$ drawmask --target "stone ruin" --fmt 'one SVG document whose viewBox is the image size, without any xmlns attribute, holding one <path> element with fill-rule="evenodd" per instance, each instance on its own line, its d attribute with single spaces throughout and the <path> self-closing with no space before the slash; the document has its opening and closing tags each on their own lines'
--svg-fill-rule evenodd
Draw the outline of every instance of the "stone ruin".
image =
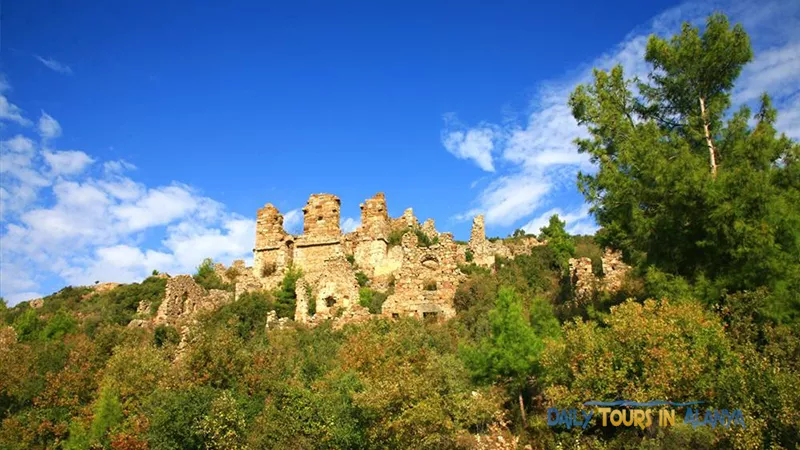
<svg viewBox="0 0 800 450">
<path fill-rule="evenodd" d="M 493 241 L 486 238 L 485 233 L 484 215 L 479 215 L 474 218 L 469 243 L 461 252 L 465 261 L 467 250 L 472 256 L 472 262 L 479 266 L 490 268 L 494 266 L 496 257 L 511 258 L 525 254 L 530 254 L 531 248 L 546 244 L 533 236 L 525 236 Z"/>
<path fill-rule="evenodd" d="M 631 267 L 622 261 L 622 252 L 606 249 L 601 259 L 602 271 L 602 277 L 595 276 L 591 259 L 587 257 L 579 258 L 570 258 L 569 263 L 569 271 L 570 281 L 573 289 L 575 305 L 584 305 L 589 303 L 597 292 L 615 293 L 620 291 L 627 275 Z"/>
<path fill-rule="evenodd" d="M 243 260 L 235 261 L 229 269 L 218 263 L 214 269 L 222 281 L 234 285 L 234 292 L 203 289 L 188 274 L 168 278 L 165 297 L 152 320 L 137 319 L 131 323 L 132 327 L 154 324 L 171 324 L 179 327 L 191 322 L 196 313 L 217 308 L 250 291 L 277 289 L 289 270 L 301 270 L 302 276 L 296 283 L 296 310 L 294 320 L 311 326 L 332 318 L 335 326 L 370 319 L 371 313 L 359 303 L 359 285 L 356 273 L 363 272 L 371 289 L 388 294 L 381 311 L 382 316 L 393 317 L 410 316 L 435 320 L 450 318 L 455 315 L 453 301 L 458 285 L 465 277 L 458 265 L 470 262 L 493 269 L 496 256 L 510 258 L 529 252 L 533 246 L 542 245 L 534 236 L 492 241 L 486 239 L 483 216 L 475 217 L 469 243 L 456 243 L 451 233 L 439 233 L 432 218 L 420 224 L 410 207 L 399 218 L 389 217 L 385 195 L 379 193 L 361 203 L 361 224 L 352 232 L 343 234 L 340 228 L 340 199 L 333 194 L 312 194 L 303 210 L 303 234 L 291 235 L 284 230 L 282 214 L 270 203 L 257 211 L 253 266 L 247 268 Z M 151 305 L 141 304 L 140 316 L 145 317 Z M 284 326 L 271 316 L 270 328 Z M 420 243 L 418 232 L 427 237 L 427 242 Z M 314 316 L 309 315 L 309 305 L 313 302 Z M 403 234 L 398 245 L 395 237 Z"/>
<path fill-rule="evenodd" d="M 379 193 L 360 204 L 361 223 L 354 232 L 342 234 L 340 227 L 340 198 L 330 194 L 312 194 L 303 210 L 303 235 L 291 236 L 283 230 L 283 215 L 270 203 L 257 212 L 253 269 L 238 278 L 236 292 L 257 289 L 275 289 L 290 268 L 301 269 L 303 276 L 297 287 L 296 321 L 313 324 L 322 318 L 348 317 L 356 322 L 370 315 L 359 304 L 359 288 L 356 273 L 361 272 L 368 278 L 370 288 L 389 294 L 382 308 L 382 315 L 390 317 L 411 316 L 422 318 L 448 318 L 454 316 L 453 298 L 458 285 L 464 277 L 457 266 L 466 262 L 467 249 L 473 253 L 472 263 L 491 268 L 497 255 L 510 258 L 523 253 L 529 253 L 532 246 L 542 244 L 532 237 L 518 238 L 509 243 L 486 240 L 482 216 L 476 216 L 469 244 L 457 244 L 450 233 L 439 233 L 432 218 L 420 225 L 411 208 L 406 209 L 401 217 L 391 218 L 388 213 L 385 194 Z M 417 232 L 424 234 L 432 244 L 426 247 L 420 245 Z M 399 245 L 390 244 L 390 235 L 404 233 Z M 308 304 L 314 301 L 315 317 L 308 317 Z"/>
</svg>

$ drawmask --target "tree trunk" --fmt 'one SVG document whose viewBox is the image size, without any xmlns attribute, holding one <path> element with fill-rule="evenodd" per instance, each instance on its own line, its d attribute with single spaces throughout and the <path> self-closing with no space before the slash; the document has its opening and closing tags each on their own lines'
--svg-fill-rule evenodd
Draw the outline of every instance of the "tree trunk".
<svg viewBox="0 0 800 450">
<path fill-rule="evenodd" d="M 699 101 L 701 109 L 701 116 L 703 123 L 705 137 L 709 152 L 710 163 L 712 178 L 716 179 L 717 169 L 716 158 L 715 153 L 715 149 L 711 137 L 710 133 L 709 126 L 706 115 L 705 102 L 703 97 L 699 97 Z"/>
<path fill-rule="evenodd" d="M 520 391 L 519 396 L 519 403 L 523 425 L 523 426 L 527 427 L 527 421 L 525 409 L 523 400 L 523 396 L 522 391 Z"/>
</svg>

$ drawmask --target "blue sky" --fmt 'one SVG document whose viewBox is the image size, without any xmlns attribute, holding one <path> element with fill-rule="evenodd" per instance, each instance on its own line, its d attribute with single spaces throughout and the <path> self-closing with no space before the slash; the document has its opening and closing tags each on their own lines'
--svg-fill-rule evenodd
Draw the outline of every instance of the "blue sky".
<svg viewBox="0 0 800 450">
<path fill-rule="evenodd" d="M 672 35 L 684 19 L 700 24 L 710 11 L 723 10 L 750 31 L 757 57 L 744 74 L 734 96 L 736 103 L 750 103 L 765 89 L 775 96 L 781 115 L 781 129 L 800 139 L 800 4 L 796 2 L 506 2 L 405 2 L 387 6 L 374 2 L 334 5 L 324 2 L 152 2 L 104 2 L 113 4 L 30 0 L 3 4 L 0 32 L 0 176 L 0 294 L 12 303 L 50 293 L 68 284 L 139 280 L 154 268 L 172 273 L 189 272 L 206 255 L 225 262 L 248 257 L 254 240 L 254 211 L 269 201 L 286 214 L 288 231 L 299 232 L 300 210 L 310 193 L 329 192 L 341 196 L 344 227 L 357 226 L 360 201 L 379 191 L 385 191 L 392 216 L 411 206 L 420 219 L 434 218 L 440 231 L 453 231 L 458 239 L 468 239 L 472 214 L 486 213 L 488 234 L 504 236 L 520 226 L 534 232 L 553 211 L 562 214 L 574 233 L 591 233 L 596 227 L 575 187 L 575 172 L 592 169 L 570 142 L 581 134 L 565 104 L 567 95 L 592 69 L 622 63 L 630 75 L 648 73 L 641 57 L 648 34 Z"/>
</svg>

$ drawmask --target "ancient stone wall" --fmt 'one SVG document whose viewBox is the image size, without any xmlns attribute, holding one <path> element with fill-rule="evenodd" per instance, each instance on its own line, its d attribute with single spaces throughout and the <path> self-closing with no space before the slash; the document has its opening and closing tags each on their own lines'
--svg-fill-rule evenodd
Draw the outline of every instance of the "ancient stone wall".
<svg viewBox="0 0 800 450">
<path fill-rule="evenodd" d="M 437 238 L 439 234 L 435 227 L 434 220 L 429 218 L 422 224 L 421 230 L 428 238 L 432 239 Z"/>
<path fill-rule="evenodd" d="M 625 279 L 631 267 L 622 261 L 622 252 L 606 249 L 602 257 L 603 282 L 605 290 L 609 292 L 617 292 L 621 289 Z"/>
<path fill-rule="evenodd" d="M 181 320 L 190 319 L 196 314 L 201 311 L 213 310 L 233 300 L 233 296 L 231 292 L 213 289 L 209 292 L 201 286 L 197 284 L 190 275 L 179 275 L 168 279 L 165 291 L 165 296 L 157 312 L 155 319 L 155 323 L 168 323 L 173 324 Z"/>
<path fill-rule="evenodd" d="M 578 305 L 588 304 L 592 299 L 594 294 L 598 287 L 598 282 L 596 277 L 593 272 L 591 259 L 586 257 L 581 258 L 573 258 L 569 259 L 569 268 L 570 280 L 573 290 L 574 302 Z"/>
<path fill-rule="evenodd" d="M 472 256 L 474 264 L 488 268 L 493 267 L 497 256 L 505 258 L 512 258 L 526 254 L 530 254 L 533 247 L 546 244 L 532 236 L 528 236 L 504 239 L 499 239 L 492 241 L 488 240 L 485 236 L 485 225 L 483 215 L 478 215 L 473 219 L 473 223 L 470 240 L 466 249 L 460 250 L 460 252 L 464 252 L 468 249 Z"/>
<path fill-rule="evenodd" d="M 599 278 L 593 272 L 592 262 L 590 258 L 573 258 L 569 260 L 570 279 L 573 290 L 575 302 L 579 304 L 585 304 L 590 301 L 596 292 L 603 292 L 614 293 L 619 292 L 631 267 L 622 261 L 622 252 L 606 249 L 601 259 L 603 276 Z"/>
<path fill-rule="evenodd" d="M 537 241 L 520 239 L 508 246 L 486 240 L 482 216 L 476 216 L 469 245 L 456 245 L 450 233 L 439 233 L 432 218 L 420 225 L 411 208 L 407 208 L 400 218 L 389 218 L 385 195 L 379 193 L 361 203 L 361 224 L 355 231 L 342 235 L 340 228 L 340 199 L 332 194 L 312 194 L 303 210 L 304 233 L 298 236 L 290 236 L 283 229 L 283 219 L 277 209 L 269 204 L 258 211 L 254 269 L 249 276 L 236 276 L 236 293 L 257 289 L 272 289 L 277 286 L 289 265 L 302 271 L 303 275 L 297 286 L 296 321 L 312 324 L 330 317 L 349 317 L 354 321 L 370 314 L 358 304 L 358 284 L 355 276 L 356 270 L 367 274 L 370 288 L 383 291 L 394 285 L 394 291 L 384 304 L 384 315 L 413 315 L 421 317 L 451 317 L 455 312 L 451 303 L 463 275 L 458 268 L 458 263 L 464 263 L 467 250 L 473 253 L 476 263 L 488 267 L 494 264 L 495 255 L 511 257 L 529 250 Z M 389 246 L 389 234 L 402 230 L 412 230 L 403 235 L 402 245 Z M 437 244 L 427 247 L 420 247 L 416 231 L 420 231 Z M 313 302 L 317 313 L 310 318 L 307 313 L 309 302 Z M 275 266 L 275 274 L 259 269 Z"/>
<path fill-rule="evenodd" d="M 464 275 L 458 269 L 456 259 L 457 247 L 450 233 L 441 233 L 439 243 L 426 248 L 418 246 L 418 238 L 415 233 L 406 233 L 403 237 L 401 246 L 403 257 L 402 265 L 397 272 L 394 293 L 388 297 L 383 306 L 383 315 L 391 317 L 412 316 L 423 318 L 448 318 L 456 315 L 452 302 L 457 287 Z"/>
<path fill-rule="evenodd" d="M 419 223 L 413 212 L 413 208 L 408 208 L 404 210 L 403 216 L 391 220 L 391 226 L 390 224 L 391 231 L 395 231 L 410 228 L 418 227 Z"/>
</svg>

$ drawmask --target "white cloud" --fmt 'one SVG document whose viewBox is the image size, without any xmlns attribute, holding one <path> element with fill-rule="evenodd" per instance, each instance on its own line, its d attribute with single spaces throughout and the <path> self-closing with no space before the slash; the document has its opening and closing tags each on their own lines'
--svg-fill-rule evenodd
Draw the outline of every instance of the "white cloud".
<svg viewBox="0 0 800 450">
<path fill-rule="evenodd" d="M 348 217 L 341 221 L 341 229 L 343 233 L 349 233 L 355 231 L 360 225 L 360 220 Z"/>
<path fill-rule="evenodd" d="M 301 234 L 303 226 L 303 214 L 301 209 L 295 209 L 287 212 L 284 216 L 284 221 L 283 226 L 285 231 L 290 234 Z"/>
<path fill-rule="evenodd" d="M 46 151 L 42 154 L 46 162 L 50 167 L 50 172 L 54 175 L 74 175 L 79 173 L 95 161 L 85 153 L 81 151 L 60 151 L 50 152 Z"/>
<path fill-rule="evenodd" d="M 115 161 L 109 161 L 104 163 L 103 166 L 104 171 L 108 174 L 119 174 L 136 169 L 136 166 L 124 160 L 119 160 Z"/>
<path fill-rule="evenodd" d="M 210 199 L 196 196 L 188 186 L 182 185 L 175 185 L 166 187 L 151 189 L 134 203 L 126 203 L 112 207 L 110 212 L 125 225 L 128 230 L 135 231 L 155 226 L 168 224 L 174 220 L 192 213 L 200 211 L 204 214 L 212 213 L 220 209 L 221 205 Z"/>
<path fill-rule="evenodd" d="M 59 137 L 61 135 L 62 131 L 60 124 L 46 112 L 42 111 L 38 124 L 38 128 L 40 136 L 44 139 L 51 139 Z"/>
<path fill-rule="evenodd" d="M 251 260 L 255 222 L 225 211 L 221 204 L 180 183 L 162 186 L 149 187 L 126 176 L 125 172 L 135 167 L 124 161 L 104 161 L 102 171 L 85 170 L 95 159 L 80 150 L 58 151 L 44 147 L 47 141 L 60 135 L 61 129 L 56 120 L 43 112 L 38 131 L 43 141 L 40 147 L 29 137 L 19 135 L 0 142 L 0 171 L 3 175 L 0 190 L 0 216 L 3 220 L 3 228 L 0 232 L 0 294 L 12 304 L 39 296 L 39 292 L 58 289 L 65 284 L 90 284 L 96 281 L 130 282 L 143 279 L 154 269 L 171 273 L 191 273 L 205 256 L 228 264 L 235 259 Z"/>
<path fill-rule="evenodd" d="M 701 26 L 709 14 L 717 10 L 728 11 L 732 22 L 743 22 L 755 49 L 755 61 L 745 68 L 734 93 L 734 104 L 756 100 L 762 92 L 769 91 L 779 112 L 778 129 L 791 137 L 800 138 L 800 33 L 800 2 L 773 2 L 758 3 L 716 2 L 689 2 L 667 10 L 645 25 L 636 29 L 611 50 L 578 68 L 565 68 L 566 76 L 537 85 L 530 107 L 530 112 L 520 120 L 494 124 L 481 123 L 469 129 L 451 119 L 455 116 L 449 113 L 441 139 L 446 150 L 461 159 L 473 159 L 485 170 L 494 172 L 500 160 L 505 163 L 476 200 L 477 206 L 456 217 L 465 218 L 479 212 L 486 212 L 487 225 L 510 225 L 533 214 L 540 208 L 553 209 L 568 190 L 574 192 L 576 175 L 579 170 L 590 172 L 594 170 L 587 156 L 579 154 L 574 143 L 575 138 L 586 136 L 586 130 L 578 126 L 567 104 L 569 95 L 578 84 L 591 81 L 591 68 L 609 69 L 617 64 L 623 65 L 626 78 L 638 77 L 645 81 L 649 68 L 643 57 L 650 33 L 668 36 L 680 31 L 681 22 L 688 21 Z M 593 230 L 594 222 L 573 229 L 582 232 Z"/>
<path fill-rule="evenodd" d="M 494 180 L 481 194 L 478 199 L 478 206 L 460 216 L 460 219 L 470 218 L 477 214 L 484 213 L 486 225 L 498 225 L 507 226 L 526 216 L 530 212 L 540 205 L 545 195 L 550 191 L 552 183 L 543 173 L 520 172 L 512 175 L 502 176 Z"/>
<path fill-rule="evenodd" d="M 551 216 L 557 214 L 560 220 L 566 223 L 566 228 L 567 232 L 573 235 L 590 235 L 595 233 L 598 228 L 590 214 L 588 205 L 583 205 L 577 209 L 567 212 L 559 208 L 554 208 L 542 213 L 527 223 L 522 228 L 526 233 L 530 233 L 538 235 L 541 231 L 541 228 L 548 225 Z"/>
<path fill-rule="evenodd" d="M 22 110 L 14 104 L 10 103 L 4 95 L 0 95 L 0 120 L 10 121 L 22 126 L 27 126 L 31 125 L 31 121 L 22 116 Z M 5 85 L 3 89 L 7 89 L 7 85 Z"/>
<path fill-rule="evenodd" d="M 482 169 L 489 172 L 495 172 L 492 156 L 494 148 L 494 141 L 497 137 L 492 129 L 488 127 L 482 127 L 464 131 L 458 130 L 445 130 L 442 134 L 442 143 L 447 150 L 459 159 L 463 159 L 472 160 Z"/>
<path fill-rule="evenodd" d="M 44 58 L 38 55 L 34 55 L 35 58 L 48 68 L 59 73 L 70 75 L 73 73 L 72 69 L 68 65 L 60 63 L 54 59 L 50 58 Z"/>
</svg>

